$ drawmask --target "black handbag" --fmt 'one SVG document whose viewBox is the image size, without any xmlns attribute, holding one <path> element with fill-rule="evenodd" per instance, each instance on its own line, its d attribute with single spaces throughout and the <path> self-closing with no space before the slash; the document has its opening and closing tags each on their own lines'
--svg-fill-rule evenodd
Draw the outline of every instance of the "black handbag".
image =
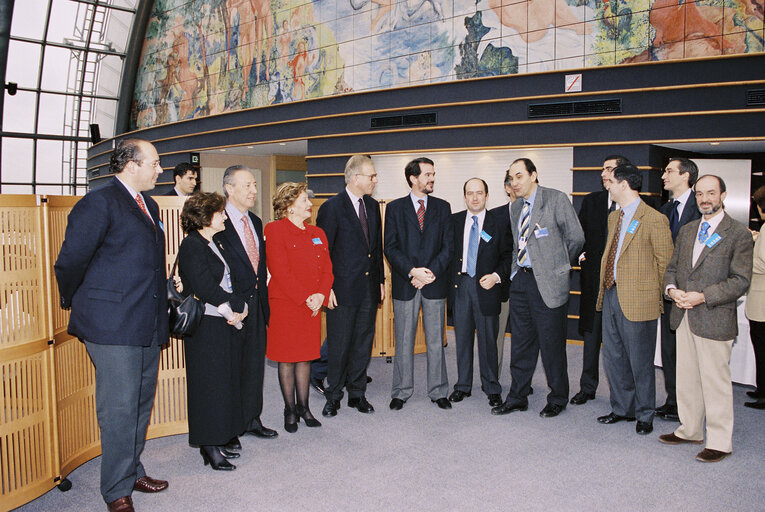
<svg viewBox="0 0 765 512">
<path fill-rule="evenodd" d="M 177 266 L 178 259 L 177 256 L 170 275 L 167 281 L 169 328 L 171 334 L 181 337 L 193 334 L 200 323 L 205 311 L 205 305 L 192 294 L 185 297 L 177 291 L 174 280 L 175 271 Z"/>
</svg>

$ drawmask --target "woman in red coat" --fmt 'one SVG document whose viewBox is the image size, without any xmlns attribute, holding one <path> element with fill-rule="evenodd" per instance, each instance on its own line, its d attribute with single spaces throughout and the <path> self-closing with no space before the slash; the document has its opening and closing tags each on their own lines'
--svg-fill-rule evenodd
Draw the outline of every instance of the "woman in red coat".
<svg viewBox="0 0 765 512">
<path fill-rule="evenodd" d="M 308 408 L 309 393 L 310 365 L 312 360 L 319 358 L 321 322 L 320 310 L 327 302 L 333 281 L 332 269 L 325 233 L 319 227 L 304 224 L 311 216 L 312 205 L 306 192 L 307 183 L 287 183 L 278 186 L 273 203 L 276 221 L 267 224 L 264 231 L 266 242 L 267 265 L 271 276 L 268 289 L 271 313 L 268 329 L 267 358 L 278 362 L 279 381 L 285 404 L 285 431 L 292 433 L 297 430 L 297 423 L 301 417 L 309 428 L 321 426 Z"/>
</svg>

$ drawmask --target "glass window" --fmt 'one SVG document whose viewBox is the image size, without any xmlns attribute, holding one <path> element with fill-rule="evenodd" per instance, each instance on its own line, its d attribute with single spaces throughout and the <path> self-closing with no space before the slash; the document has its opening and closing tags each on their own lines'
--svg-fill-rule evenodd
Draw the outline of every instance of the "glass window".
<svg viewBox="0 0 765 512">
<path fill-rule="evenodd" d="M 42 41 L 49 0 L 19 0 L 14 3 L 14 9 L 11 24 L 11 34 L 20 37 L 31 38 Z"/>
<path fill-rule="evenodd" d="M 14 96 L 10 96 L 6 91 L 5 93 L 3 111 L 3 130 L 9 132 L 13 132 L 34 133 L 35 108 L 36 94 L 31 92 L 19 91 Z"/>
<path fill-rule="evenodd" d="M 86 38 L 75 36 L 76 27 L 84 27 L 84 19 L 86 10 L 93 7 L 86 4 L 74 2 L 57 0 L 53 0 L 49 25 L 48 29 L 47 40 L 63 44 L 74 40 L 81 39 L 79 46 L 85 46 Z"/>
<path fill-rule="evenodd" d="M 127 41 L 130 31 L 133 18 L 133 13 L 116 10 L 109 10 L 105 30 L 104 43 L 111 43 L 113 50 L 119 52 L 125 52 Z"/>
<path fill-rule="evenodd" d="M 45 94 L 40 94 L 40 104 L 38 124 L 38 133 L 49 134 L 64 135 L 64 121 L 67 96 L 63 95 Z"/>
<path fill-rule="evenodd" d="M 4 137 L 2 140 L 2 159 L 0 163 L 2 171 L 2 182 L 12 182 L 31 183 L 32 179 L 33 159 L 33 140 L 16 138 Z M 11 193 L 3 185 L 2 193 Z"/>
<path fill-rule="evenodd" d="M 35 88 L 38 86 L 40 54 L 41 50 L 41 45 L 10 40 L 9 44 L 6 74 L 6 82 L 16 82 L 20 87 Z"/>
<path fill-rule="evenodd" d="M 98 84 L 96 94 L 116 97 L 119 90 L 123 64 L 123 59 L 117 56 L 102 56 L 99 65 L 100 67 L 98 75 Z"/>
<path fill-rule="evenodd" d="M 118 104 L 116 100 L 105 100 L 97 99 L 94 104 L 93 116 L 91 122 L 99 125 L 101 138 L 110 138 L 114 136 L 114 127 L 117 108 Z"/>
<path fill-rule="evenodd" d="M 74 90 L 75 80 L 79 71 L 78 66 L 79 60 L 72 58 L 76 56 L 79 58 L 82 52 L 51 46 L 46 46 L 43 63 L 43 67 L 41 89 L 48 90 L 66 92 L 80 92 Z"/>
<path fill-rule="evenodd" d="M 62 176 L 62 162 L 69 159 L 69 154 L 64 155 L 64 141 L 37 140 L 36 181 L 44 183 L 60 183 L 68 181 L 68 176 Z"/>
</svg>

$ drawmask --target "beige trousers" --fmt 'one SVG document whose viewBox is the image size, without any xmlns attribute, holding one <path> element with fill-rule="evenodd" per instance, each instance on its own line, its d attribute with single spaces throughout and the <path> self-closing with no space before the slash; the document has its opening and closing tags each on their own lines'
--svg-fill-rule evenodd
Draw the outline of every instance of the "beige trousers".
<svg viewBox="0 0 765 512">
<path fill-rule="evenodd" d="M 674 434 L 681 438 L 691 440 L 704 440 L 704 422 L 706 418 L 706 448 L 712 449 L 728 453 L 732 451 L 732 434 L 734 421 L 731 373 L 729 363 L 733 340 L 723 341 L 712 340 L 695 335 L 691 331 L 685 314 L 676 332 L 677 354 L 677 398 L 678 412 L 681 424 Z"/>
</svg>

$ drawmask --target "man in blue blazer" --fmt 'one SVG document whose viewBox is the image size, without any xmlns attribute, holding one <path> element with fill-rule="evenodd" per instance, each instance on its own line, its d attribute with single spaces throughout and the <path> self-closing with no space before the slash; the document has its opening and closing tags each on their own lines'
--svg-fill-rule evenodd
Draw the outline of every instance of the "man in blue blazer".
<svg viewBox="0 0 765 512">
<path fill-rule="evenodd" d="M 566 329 L 567 311 L 570 289 L 570 271 L 584 244 L 584 235 L 570 200 L 563 192 L 538 185 L 536 167 L 528 158 L 519 158 L 510 165 L 511 185 L 518 199 L 513 203 L 511 211 L 511 225 L 516 251 L 512 266 L 510 297 L 512 306 L 510 315 L 512 332 L 511 359 L 512 385 L 504 404 L 491 410 L 493 414 L 507 414 L 514 411 L 527 409 L 531 382 L 540 352 L 550 391 L 547 397 L 547 404 L 539 414 L 543 417 L 555 417 L 566 407 L 569 390 L 566 351 Z"/>
<path fill-rule="evenodd" d="M 672 193 L 673 199 L 664 204 L 660 210 L 669 219 L 673 242 L 676 241 L 680 228 L 686 224 L 701 217 L 692 188 L 695 184 L 699 173 L 698 168 L 694 162 L 686 158 L 672 158 L 662 174 L 664 189 Z M 663 406 L 656 408 L 656 415 L 664 420 L 679 421 L 676 396 L 676 331 L 670 327 L 670 314 L 672 303 L 665 296 L 664 312 L 661 316 L 661 345 L 662 367 L 667 398 Z"/>
<path fill-rule="evenodd" d="M 445 303 L 449 280 L 448 271 L 453 251 L 453 238 L 450 206 L 446 201 L 430 196 L 433 191 L 435 176 L 433 160 L 423 157 L 410 161 L 405 168 L 405 178 L 411 189 L 410 194 L 393 201 L 387 206 L 385 215 L 384 252 L 391 267 L 395 338 L 394 370 L 390 408 L 398 411 L 413 394 L 413 366 L 414 344 L 419 311 L 422 310 L 427 349 L 428 369 L 427 381 L 429 398 L 442 409 L 450 409 L 451 405 L 447 398 L 448 382 L 443 346 Z"/>
<path fill-rule="evenodd" d="M 157 152 L 150 142 L 139 139 L 125 139 L 120 141 L 111 157 L 110 170 L 115 176 L 109 184 L 88 193 L 76 204 L 69 215 L 64 242 L 54 267 L 63 309 L 71 308 L 68 332 L 84 342 L 96 371 L 96 408 L 100 432 L 102 453 L 100 490 L 109 510 L 133 511 L 131 491 L 156 492 L 165 489 L 168 483 L 148 477 L 140 460 L 155 395 L 160 347 L 168 341 L 168 329 L 164 227 L 160 221 L 158 205 L 145 192 L 153 189 L 162 170 Z"/>
<path fill-rule="evenodd" d="M 384 296 L 384 277 L 382 253 L 382 225 L 379 204 L 371 196 L 377 182 L 377 175 L 372 161 L 367 155 L 353 155 L 345 166 L 346 189 L 325 202 L 319 209 L 316 224 L 326 233 L 334 275 L 334 281 L 326 314 L 328 362 L 327 385 L 325 390 L 326 404 L 322 412 L 323 416 L 336 416 L 345 385 L 348 391 L 348 405 L 363 413 L 371 413 L 375 410 L 365 397 L 367 382 L 366 372 L 374 339 L 377 307 Z"/>
<path fill-rule="evenodd" d="M 262 425 L 260 418 L 263 406 L 263 385 L 266 344 L 266 328 L 270 313 L 266 280 L 266 256 L 261 219 L 248 210 L 254 206 L 257 196 L 257 183 L 250 169 L 241 165 L 233 165 L 224 170 L 223 181 L 224 194 L 227 198 L 225 229 L 214 237 L 232 257 L 229 261 L 233 292 L 245 296 L 248 303 L 248 315 L 244 322 L 246 332 L 241 375 L 242 411 L 246 427 L 246 433 L 262 438 L 275 438 L 279 433 Z M 241 444 L 235 437 L 226 446 L 230 449 L 241 449 Z"/>
<path fill-rule="evenodd" d="M 193 193 L 198 183 L 198 171 L 192 164 L 185 162 L 181 162 L 174 167 L 173 172 L 175 186 L 163 195 L 168 196 L 186 197 Z"/>
<path fill-rule="evenodd" d="M 458 379 L 449 398 L 450 402 L 459 402 L 471 395 L 473 376 L 473 354 L 474 340 L 477 335 L 481 388 L 488 397 L 490 406 L 495 407 L 502 403 L 501 394 L 502 389 L 498 380 L 497 333 L 499 329 L 499 320 L 501 293 L 501 283 L 509 280 L 512 261 L 512 237 L 509 222 L 504 222 L 500 216 L 487 211 L 488 185 L 481 178 L 473 178 L 464 183 L 463 192 L 467 209 L 452 215 L 455 248 L 450 272 L 453 285 L 450 289 L 449 302 L 453 320 L 456 343 Z"/>
</svg>

